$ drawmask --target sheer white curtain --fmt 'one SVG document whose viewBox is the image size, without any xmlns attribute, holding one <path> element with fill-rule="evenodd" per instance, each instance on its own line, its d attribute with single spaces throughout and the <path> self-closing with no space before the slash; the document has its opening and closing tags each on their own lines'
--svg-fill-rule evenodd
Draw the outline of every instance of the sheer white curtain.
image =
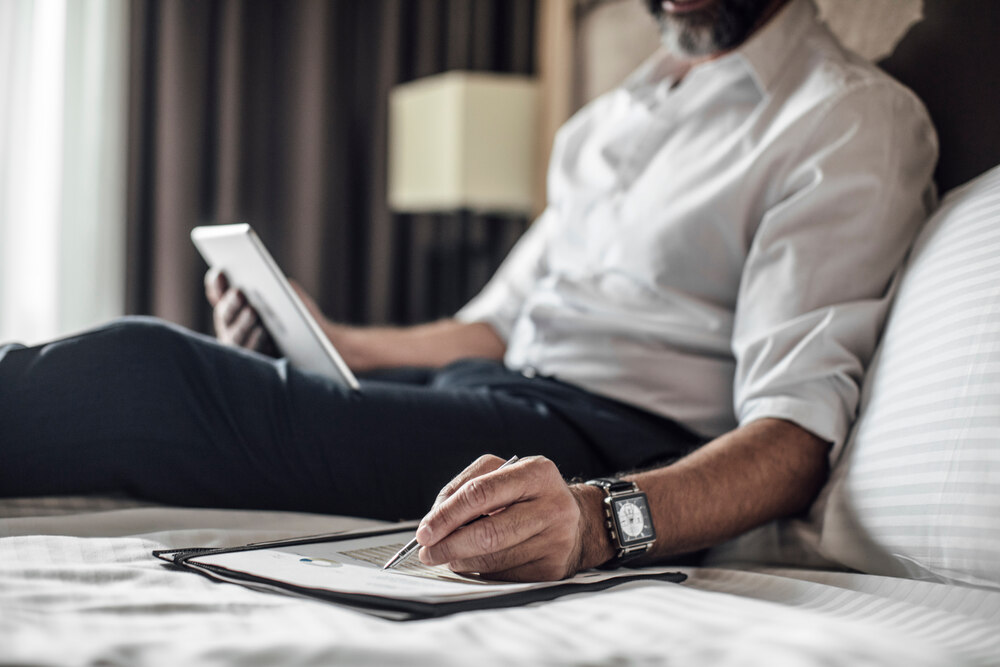
<svg viewBox="0 0 1000 667">
<path fill-rule="evenodd" d="M 124 305 L 124 274 L 127 0 L 0 0 L 0 342 L 37 342 L 95 324 L 122 312 Z"/>
</svg>

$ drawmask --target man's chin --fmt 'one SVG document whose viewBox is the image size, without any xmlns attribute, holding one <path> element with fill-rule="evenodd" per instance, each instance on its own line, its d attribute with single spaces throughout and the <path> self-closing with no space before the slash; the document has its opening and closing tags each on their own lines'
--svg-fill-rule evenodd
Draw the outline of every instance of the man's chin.
<svg viewBox="0 0 1000 667">
<path fill-rule="evenodd" d="M 660 32 L 661 42 L 675 57 L 686 60 L 693 60 L 708 57 L 720 51 L 710 24 L 691 25 L 688 21 L 679 21 L 673 17 L 664 16 L 660 21 Z"/>
<path fill-rule="evenodd" d="M 757 28 L 769 7 L 784 4 L 775 0 L 648 0 L 648 6 L 660 25 L 662 42 L 678 57 L 686 59 L 703 58 L 728 51 L 741 45 Z"/>
</svg>

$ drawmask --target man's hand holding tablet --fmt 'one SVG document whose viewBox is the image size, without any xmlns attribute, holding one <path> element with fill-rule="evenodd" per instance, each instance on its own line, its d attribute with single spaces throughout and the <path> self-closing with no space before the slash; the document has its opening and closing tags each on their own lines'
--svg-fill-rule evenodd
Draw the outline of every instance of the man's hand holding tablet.
<svg viewBox="0 0 1000 667">
<path fill-rule="evenodd" d="M 329 339 L 317 319 L 318 312 L 312 312 L 303 299 L 281 271 L 256 234 L 245 224 L 196 227 L 191 233 L 192 240 L 211 268 L 206 275 L 206 294 L 213 307 L 213 318 L 219 340 L 228 344 L 271 354 L 279 350 L 295 365 L 304 370 L 328 376 L 353 389 L 359 389 L 358 382 Z"/>
<path fill-rule="evenodd" d="M 248 349 L 272 356 L 277 356 L 279 352 L 272 338 L 257 313 L 238 289 L 230 286 L 225 274 L 221 268 L 211 266 L 205 275 L 205 286 L 206 296 L 213 309 L 213 324 L 218 339 L 225 344 Z"/>
</svg>

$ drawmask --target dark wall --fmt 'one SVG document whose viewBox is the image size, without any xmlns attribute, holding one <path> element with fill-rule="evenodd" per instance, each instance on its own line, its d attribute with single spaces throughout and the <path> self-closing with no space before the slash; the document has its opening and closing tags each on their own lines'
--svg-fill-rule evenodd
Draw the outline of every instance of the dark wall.
<svg viewBox="0 0 1000 667">
<path fill-rule="evenodd" d="M 925 20 L 915 26 L 902 41 L 892 56 L 881 63 L 885 69 L 912 88 L 925 103 L 937 128 L 941 146 L 939 162 L 935 177 L 942 192 L 965 182 L 1000 162 L 1000 3 L 995 0 L 924 0 Z"/>
</svg>

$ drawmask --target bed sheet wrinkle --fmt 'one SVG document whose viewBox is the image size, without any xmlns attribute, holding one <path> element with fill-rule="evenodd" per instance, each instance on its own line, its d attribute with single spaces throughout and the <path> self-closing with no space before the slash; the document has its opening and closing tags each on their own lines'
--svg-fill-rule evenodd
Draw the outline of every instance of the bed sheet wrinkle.
<svg viewBox="0 0 1000 667">
<path fill-rule="evenodd" d="M 240 586 L 217 584 L 197 575 L 171 570 L 149 555 L 154 548 L 191 546 L 198 542 L 232 544 L 357 527 L 367 522 L 308 514 L 102 506 L 94 511 L 0 518 L 0 624 L 0 665 L 126 664 L 131 665 L 199 664 L 213 667 L 275 664 L 300 665 L 553 665 L 823 665 L 949 665 L 977 667 L 1000 663 L 1000 646 L 996 637 L 1000 592 L 814 570 L 718 567 L 691 569 L 685 585 L 638 581 L 599 593 L 578 595 L 524 607 L 476 612 L 414 623 L 393 623 L 320 602 L 258 592 Z"/>
<path fill-rule="evenodd" d="M 773 601 L 815 611 L 834 617 L 900 632 L 905 636 L 919 637 L 937 644 L 953 647 L 956 651 L 966 654 L 977 664 L 1000 664 L 1000 595 L 989 590 L 867 575 L 763 568 L 757 571 L 716 571 L 704 569 L 692 578 L 692 585 L 706 590 L 729 591 L 741 596 Z M 843 588 L 811 580 L 840 582 Z M 945 600 L 951 600 L 947 605 L 938 604 Z M 773 581 L 778 576 L 783 582 Z"/>
</svg>

